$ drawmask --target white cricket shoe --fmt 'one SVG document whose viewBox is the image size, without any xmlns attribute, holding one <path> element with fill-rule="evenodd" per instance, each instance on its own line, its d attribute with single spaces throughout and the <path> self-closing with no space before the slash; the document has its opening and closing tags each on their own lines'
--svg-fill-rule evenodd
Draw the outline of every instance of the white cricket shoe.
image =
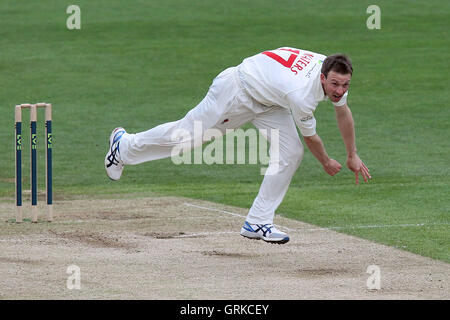
<svg viewBox="0 0 450 320">
<path fill-rule="evenodd" d="M 285 233 L 275 228 L 274 224 L 251 224 L 246 221 L 241 229 L 240 234 L 245 237 L 252 239 L 257 239 L 257 240 L 261 239 L 267 242 L 272 243 L 283 244 L 289 242 L 289 236 Z"/>
<path fill-rule="evenodd" d="M 124 166 L 122 161 L 120 157 L 120 151 L 119 147 L 120 145 L 120 141 L 123 135 L 126 131 L 123 128 L 119 127 L 114 129 L 110 136 L 109 141 L 109 150 L 105 157 L 105 166 L 106 172 L 108 176 L 111 180 L 119 180 L 121 176 Z"/>
</svg>

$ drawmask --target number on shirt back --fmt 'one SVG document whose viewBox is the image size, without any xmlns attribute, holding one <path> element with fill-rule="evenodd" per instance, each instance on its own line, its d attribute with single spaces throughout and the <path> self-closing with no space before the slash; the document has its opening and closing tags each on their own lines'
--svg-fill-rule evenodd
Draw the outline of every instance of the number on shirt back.
<svg viewBox="0 0 450 320">
<path fill-rule="evenodd" d="M 297 49 L 281 48 L 280 49 L 269 51 L 261 52 L 265 55 L 273 59 L 285 67 L 290 69 L 295 75 L 310 63 L 312 59 L 313 55 L 308 53 L 304 53 L 299 59 L 295 65 L 293 66 L 294 63 L 297 59 L 301 51 Z M 287 60 L 275 52 L 283 50 L 284 51 L 292 52 Z"/>
<path fill-rule="evenodd" d="M 298 55 L 300 52 L 300 50 L 297 50 L 285 48 L 281 48 L 281 49 L 270 51 L 266 51 L 261 53 L 271 58 L 288 68 L 291 68 Z M 288 60 L 282 59 L 284 58 L 277 54 L 273 51 L 278 51 L 281 50 L 293 52 L 289 57 Z"/>
</svg>

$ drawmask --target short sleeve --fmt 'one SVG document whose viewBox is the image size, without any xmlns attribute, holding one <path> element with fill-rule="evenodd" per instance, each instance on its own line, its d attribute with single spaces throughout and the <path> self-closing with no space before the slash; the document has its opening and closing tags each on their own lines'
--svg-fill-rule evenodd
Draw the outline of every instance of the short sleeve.
<svg viewBox="0 0 450 320">
<path fill-rule="evenodd" d="M 316 134 L 316 120 L 313 113 L 314 108 L 308 106 L 302 98 L 298 96 L 298 92 L 293 92 L 289 94 L 288 93 L 287 98 L 289 105 L 290 110 L 296 124 L 301 132 L 302 136 L 312 136 Z"/>
<path fill-rule="evenodd" d="M 302 135 L 303 136 L 307 137 L 312 136 L 316 134 L 316 121 L 313 115 L 303 115 L 299 116 L 294 116 L 294 119 Z"/>
<path fill-rule="evenodd" d="M 337 107 L 343 106 L 347 104 L 347 101 L 348 91 L 347 91 L 338 102 L 334 103 L 333 101 L 333 105 Z"/>
</svg>

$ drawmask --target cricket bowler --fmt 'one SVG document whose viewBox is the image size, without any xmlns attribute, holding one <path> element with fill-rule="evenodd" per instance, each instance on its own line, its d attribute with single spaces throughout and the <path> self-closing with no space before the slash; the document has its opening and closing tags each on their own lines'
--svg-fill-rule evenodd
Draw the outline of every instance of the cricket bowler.
<svg viewBox="0 0 450 320">
<path fill-rule="evenodd" d="M 228 68 L 219 74 L 213 81 L 204 99 L 180 120 L 162 124 L 143 132 L 132 134 L 127 132 L 121 127 L 114 129 L 109 139 L 109 149 L 105 158 L 105 166 L 108 177 L 113 180 L 119 180 L 125 165 L 134 165 L 149 161 L 171 157 L 171 150 L 181 144 L 189 144 L 198 138 L 194 134 L 194 122 L 201 123 L 203 131 L 213 128 L 225 133 L 227 129 L 235 129 L 250 122 L 258 129 L 264 129 L 268 131 L 267 141 L 271 142 L 271 133 L 275 128 L 278 132 L 279 146 L 276 160 L 270 153 L 270 162 L 259 191 L 249 211 L 240 233 L 244 237 L 263 240 L 270 243 L 282 244 L 289 241 L 289 236 L 284 232 L 276 228 L 273 223 L 275 212 L 285 196 L 292 178 L 301 163 L 304 153 L 304 149 L 296 127 L 297 126 L 307 147 L 320 163 L 327 174 L 334 176 L 341 170 L 342 165 L 328 155 L 321 139 L 316 131 L 315 109 L 321 101 L 330 100 L 334 106 L 337 122 L 347 153 L 346 165 L 355 175 L 355 183 L 359 184 L 359 174 L 367 182 L 371 177 L 368 169 L 357 154 L 353 116 L 347 102 L 348 91 L 353 73 L 352 63 L 346 55 L 336 54 L 327 56 L 306 50 L 288 47 L 283 47 L 273 50 L 268 50 L 244 59 L 240 65 Z M 179 131 L 188 132 L 189 141 L 176 135 Z M 275 166 L 276 172 L 270 171 Z"/>
</svg>

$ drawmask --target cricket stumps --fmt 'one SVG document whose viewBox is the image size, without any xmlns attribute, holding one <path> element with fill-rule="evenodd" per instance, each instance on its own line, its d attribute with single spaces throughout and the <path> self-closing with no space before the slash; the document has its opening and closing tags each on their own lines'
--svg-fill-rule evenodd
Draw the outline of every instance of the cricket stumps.
<svg viewBox="0 0 450 320">
<path fill-rule="evenodd" d="M 52 192 L 52 105 L 48 103 L 39 103 L 35 104 L 21 104 L 15 106 L 15 132 L 16 186 L 16 222 L 21 223 L 23 220 L 22 201 L 22 143 L 23 139 L 22 132 L 22 109 L 30 109 L 30 177 L 31 199 L 31 222 L 37 222 L 38 218 L 38 211 L 37 207 L 38 195 L 37 172 L 37 122 L 38 108 L 45 108 L 46 158 L 46 189 L 47 211 L 47 221 L 53 221 Z"/>
</svg>

